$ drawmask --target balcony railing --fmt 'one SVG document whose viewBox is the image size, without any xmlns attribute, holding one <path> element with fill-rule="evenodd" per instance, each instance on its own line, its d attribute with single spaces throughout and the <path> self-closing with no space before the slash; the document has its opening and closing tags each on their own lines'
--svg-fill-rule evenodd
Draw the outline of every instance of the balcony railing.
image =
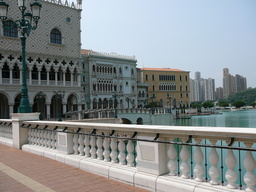
<svg viewBox="0 0 256 192">
<path fill-rule="evenodd" d="M 65 153 L 64 162 L 88 171 L 135 185 L 149 190 L 162 191 L 170 191 L 170 187 L 175 191 L 206 191 L 237 191 L 241 190 L 250 191 L 255 191 L 256 178 L 255 174 L 256 140 L 256 128 L 230 128 L 196 127 L 185 127 L 146 125 L 105 124 L 95 123 L 69 122 L 33 121 L 22 121 L 20 129 L 27 130 L 27 144 L 23 145 L 23 149 L 61 161 L 60 153 Z M 0 120 L 0 141 L 4 135 L 11 139 L 10 125 L 14 125 L 4 120 Z M 118 168 L 118 176 L 114 177 L 111 171 Z"/>
</svg>

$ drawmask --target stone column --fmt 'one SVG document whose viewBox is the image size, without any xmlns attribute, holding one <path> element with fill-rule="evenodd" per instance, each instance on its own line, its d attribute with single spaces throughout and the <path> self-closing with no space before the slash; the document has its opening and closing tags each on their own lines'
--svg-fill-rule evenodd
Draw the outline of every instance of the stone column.
<svg viewBox="0 0 256 192">
<path fill-rule="evenodd" d="M 9 112 L 10 114 L 13 113 L 13 104 L 9 104 Z"/>
<path fill-rule="evenodd" d="M 47 71 L 47 85 L 50 85 L 49 75 L 49 71 Z"/>
<path fill-rule="evenodd" d="M 57 87 L 58 83 L 58 72 L 55 71 L 55 84 Z"/>
<path fill-rule="evenodd" d="M 46 103 L 46 106 L 47 110 L 46 108 L 47 113 L 46 115 L 48 117 L 46 118 L 50 117 L 50 103 Z"/>
<path fill-rule="evenodd" d="M 41 71 L 38 71 L 38 85 L 41 85 Z"/>
<path fill-rule="evenodd" d="M 28 133 L 29 129 L 25 128 L 21 128 L 22 121 L 31 120 L 39 120 L 39 114 L 41 113 L 13 113 L 11 114 L 12 118 L 12 123 L 13 141 L 13 148 L 20 149 L 22 148 L 22 145 L 28 143 Z"/>
<path fill-rule="evenodd" d="M 71 73 L 71 86 L 73 86 L 73 80 L 74 76 L 72 72 Z"/>
<path fill-rule="evenodd" d="M 9 84 L 11 84 L 12 86 L 13 82 L 13 71 L 11 67 L 9 74 L 10 74 L 10 80 Z"/>
<path fill-rule="evenodd" d="M 2 69 L 3 65 L 0 61 L 0 84 L 2 84 Z"/>
<path fill-rule="evenodd" d="M 33 70 L 29 69 L 29 85 L 32 85 L 32 71 Z"/>
<path fill-rule="evenodd" d="M 66 78 L 66 73 L 64 71 L 63 73 L 63 86 L 66 86 L 66 79 L 65 76 Z"/>
</svg>

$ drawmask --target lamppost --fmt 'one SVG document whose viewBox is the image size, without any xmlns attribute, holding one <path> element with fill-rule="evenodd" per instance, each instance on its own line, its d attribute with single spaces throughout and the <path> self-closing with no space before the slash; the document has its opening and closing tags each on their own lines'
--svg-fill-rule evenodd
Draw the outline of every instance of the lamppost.
<svg viewBox="0 0 256 192">
<path fill-rule="evenodd" d="M 21 88 L 22 95 L 20 105 L 18 109 L 19 114 L 20 113 L 30 113 L 32 112 L 32 108 L 29 103 L 28 94 L 28 90 L 26 80 L 26 73 L 27 69 L 26 62 L 26 36 L 28 37 L 31 31 L 31 30 L 35 30 L 37 27 L 38 22 L 40 18 L 40 12 L 42 5 L 36 0 L 32 3 L 30 4 L 31 10 L 32 13 L 28 12 L 24 13 L 27 8 L 27 0 L 17 0 L 19 9 L 21 12 L 21 19 L 17 20 L 14 21 L 12 26 L 7 26 L 7 17 L 8 9 L 9 5 L 3 1 L 0 2 L 0 18 L 2 22 L 4 30 L 9 30 L 15 28 L 19 28 L 21 33 L 20 40 L 21 38 L 22 52 L 22 90 Z"/>
<path fill-rule="evenodd" d="M 39 99 L 39 105 L 41 113 L 40 112 L 39 119 L 42 120 L 44 119 L 44 112 L 45 114 L 44 109 L 44 102 L 43 102 L 46 96 L 46 94 L 41 91 L 40 91 L 36 97 L 38 101 Z"/>
<path fill-rule="evenodd" d="M 66 91 L 54 91 L 54 95 L 55 94 L 58 101 L 58 121 L 62 121 L 61 109 L 62 99 L 64 98 L 65 92 Z"/>
<path fill-rule="evenodd" d="M 114 103 L 115 113 L 114 117 L 117 118 L 117 107 L 118 103 L 117 98 L 121 97 L 121 95 L 120 95 L 115 92 L 114 92 L 112 96 L 114 99 Z"/>
<path fill-rule="evenodd" d="M 169 99 L 170 109 L 170 113 L 172 113 L 172 103 L 173 95 L 170 95 L 168 92 L 167 97 L 168 101 Z"/>
<path fill-rule="evenodd" d="M 154 92 L 153 95 L 151 97 L 152 100 L 151 105 L 151 109 L 153 115 L 154 113 L 154 109 L 155 105 L 154 100 L 156 98 L 156 94 Z"/>
</svg>

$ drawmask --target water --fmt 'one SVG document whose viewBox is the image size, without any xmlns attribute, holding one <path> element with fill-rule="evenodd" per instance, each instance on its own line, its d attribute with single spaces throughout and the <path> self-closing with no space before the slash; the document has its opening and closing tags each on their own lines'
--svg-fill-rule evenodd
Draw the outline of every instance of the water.
<svg viewBox="0 0 256 192">
<path fill-rule="evenodd" d="M 191 119 L 178 119 L 174 122 L 176 126 L 197 126 L 218 127 L 241 127 L 252 128 L 256 128 L 256 110 L 240 110 L 238 111 L 229 111 L 221 112 L 222 114 L 211 115 L 203 116 L 192 116 Z"/>
<path fill-rule="evenodd" d="M 173 123 L 177 126 L 195 126 L 218 127 L 231 127 L 252 128 L 256 128 L 256 110 L 240 110 L 238 111 L 229 111 L 221 112 L 222 114 L 211 115 L 205 116 L 192 116 L 191 119 L 178 119 Z M 236 182 L 239 186 L 239 184 L 245 185 L 245 184 L 242 178 L 246 171 L 242 162 L 247 152 L 243 151 L 233 150 L 236 157 L 242 157 L 237 159 L 235 170 L 239 178 Z M 226 182 L 228 181 L 225 179 L 224 174 L 227 170 L 226 165 L 219 178 L 220 181 L 223 180 Z M 202 149 L 204 154 L 210 154 L 211 149 L 209 148 Z M 240 146 L 245 147 L 243 143 L 235 142 L 234 146 L 236 147 Z M 225 164 L 225 162 L 220 160 L 217 166 L 220 171 L 221 164 Z M 191 150 L 191 156 L 189 162 L 193 158 L 192 155 L 195 150 L 194 146 Z M 223 150 L 223 160 L 227 154 L 227 150 Z M 203 161 L 202 165 L 205 165 L 205 163 L 210 166 L 208 159 L 207 158 L 207 163 Z M 217 141 L 217 145 L 222 145 L 221 141 Z M 256 153 L 254 152 L 252 153 L 255 159 L 256 157 Z M 210 144 L 208 140 L 203 141 L 207 144 Z M 221 154 L 221 150 L 217 149 L 219 155 Z M 204 177 L 207 177 L 207 172 L 205 172 Z M 254 174 L 256 174 L 256 170 L 254 168 Z M 255 143 L 252 148 L 256 147 Z M 238 171 L 241 170 L 241 172 Z M 192 174 L 192 169 L 191 172 Z"/>
</svg>

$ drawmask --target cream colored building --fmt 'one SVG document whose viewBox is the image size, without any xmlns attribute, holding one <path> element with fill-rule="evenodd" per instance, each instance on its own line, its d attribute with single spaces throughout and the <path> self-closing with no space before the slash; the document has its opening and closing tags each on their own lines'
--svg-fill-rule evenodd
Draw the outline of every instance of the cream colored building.
<svg viewBox="0 0 256 192">
<path fill-rule="evenodd" d="M 160 107 L 170 108 L 170 107 L 174 108 L 185 107 L 189 106 L 190 102 L 189 94 L 190 95 L 189 71 L 185 71 L 177 69 L 163 68 L 140 68 L 141 75 L 140 75 L 142 83 L 148 83 L 148 103 L 155 102 L 159 103 Z"/>
<path fill-rule="evenodd" d="M 33 109 L 33 112 L 43 112 L 44 117 L 56 117 L 59 112 L 59 105 L 61 108 L 61 112 L 64 113 L 68 111 L 82 110 L 81 79 L 81 71 L 82 73 L 80 58 L 81 42 L 80 38 L 81 34 L 80 25 L 82 1 L 80 0 L 73 3 L 67 3 L 71 1 L 62 0 L 54 1 L 38 0 L 42 4 L 41 17 L 36 30 L 31 31 L 30 35 L 27 39 L 26 49 L 27 53 L 26 57 L 27 63 L 27 81 L 29 102 Z M 8 30 L 4 30 L 0 21 L 0 111 L 0 118 L 8 118 L 10 113 L 16 112 L 20 102 L 21 94 L 22 75 L 21 64 L 21 44 L 19 31 L 16 29 Z M 17 1 L 6 1 L 9 5 L 8 22 L 9 26 L 17 19 L 21 18 L 21 13 L 18 8 Z M 56 95 L 56 91 L 66 92 L 60 105 Z M 28 7 L 32 1 L 28 0 Z M 45 95 L 43 99 L 41 95 Z"/>
</svg>

